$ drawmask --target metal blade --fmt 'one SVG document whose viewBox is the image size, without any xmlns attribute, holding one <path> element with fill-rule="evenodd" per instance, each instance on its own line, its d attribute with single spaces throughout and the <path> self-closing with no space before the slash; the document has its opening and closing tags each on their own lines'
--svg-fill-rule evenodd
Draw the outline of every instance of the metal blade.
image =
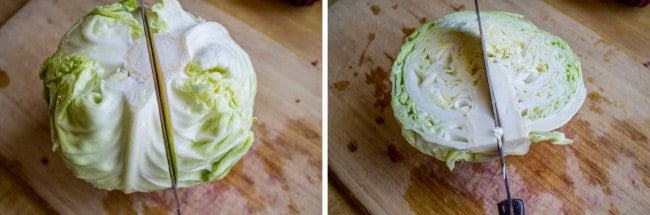
<svg viewBox="0 0 650 215">
<path fill-rule="evenodd" d="M 161 68 L 157 52 L 154 38 L 150 28 L 146 11 L 146 6 L 139 0 L 139 8 L 141 13 L 148 50 L 149 57 L 153 74 L 155 88 L 158 104 L 163 141 L 165 146 L 165 150 L 169 173 L 171 181 L 171 186 L 173 192 L 177 214 L 181 214 L 180 207 L 180 203 L 177 192 L 177 176 L 176 157 L 175 153 L 173 131 L 166 92 L 165 80 Z"/>
<path fill-rule="evenodd" d="M 480 41 L 481 39 L 482 53 L 483 59 L 484 61 L 487 79 L 490 92 L 490 97 L 495 125 L 496 128 L 500 128 L 500 120 L 499 115 L 497 109 L 493 88 L 492 89 L 493 84 L 489 74 L 490 74 L 489 63 L 487 57 L 486 45 L 482 27 L 482 24 L 479 7 L 478 0 L 474 0 L 476 13 L 478 22 Z M 511 197 L 509 185 L 506 168 L 506 162 L 503 150 L 502 135 L 496 137 L 499 154 L 501 165 L 502 173 L 504 180 L 507 197 L 508 207 L 509 214 L 514 214 L 513 203 Z"/>
</svg>

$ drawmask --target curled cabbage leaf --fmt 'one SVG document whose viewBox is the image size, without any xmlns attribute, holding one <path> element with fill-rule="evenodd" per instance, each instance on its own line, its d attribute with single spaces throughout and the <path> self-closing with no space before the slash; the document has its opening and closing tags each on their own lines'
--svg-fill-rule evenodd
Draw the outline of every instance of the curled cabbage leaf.
<svg viewBox="0 0 650 215">
<path fill-rule="evenodd" d="M 500 128 L 495 127 L 481 46 L 475 11 L 462 11 L 447 15 L 435 21 L 424 24 L 407 37 L 393 66 L 391 74 L 392 90 L 392 105 L 394 113 L 402 128 L 403 135 L 408 142 L 422 152 L 447 162 L 448 168 L 453 169 L 456 161 L 474 161 L 495 158 L 498 154 L 495 136 L 503 136 L 505 154 L 514 155 L 526 154 L 532 141 L 550 140 L 558 145 L 571 143 L 561 132 L 553 131 L 568 122 L 579 109 L 587 96 L 582 77 L 580 63 L 577 57 L 563 40 L 539 29 L 520 15 L 506 12 L 482 12 L 487 57 L 490 65 L 490 77 L 501 124 Z"/>
<path fill-rule="evenodd" d="M 127 192 L 160 190 L 170 187 L 170 181 L 161 133 L 157 102 L 141 19 L 135 0 L 126 0 L 119 3 L 98 7 L 73 25 L 62 39 L 57 52 L 43 62 L 39 73 L 44 85 L 44 96 L 48 104 L 53 149 L 58 152 L 74 174 L 100 188 Z M 163 0 L 148 11 L 165 80 L 174 132 L 179 187 L 186 187 L 223 178 L 233 166 L 250 148 L 254 138 L 251 128 L 254 121 L 253 106 L 256 89 L 256 77 L 249 57 L 229 35 L 226 29 L 218 23 L 205 21 L 185 11 L 176 0 Z"/>
</svg>

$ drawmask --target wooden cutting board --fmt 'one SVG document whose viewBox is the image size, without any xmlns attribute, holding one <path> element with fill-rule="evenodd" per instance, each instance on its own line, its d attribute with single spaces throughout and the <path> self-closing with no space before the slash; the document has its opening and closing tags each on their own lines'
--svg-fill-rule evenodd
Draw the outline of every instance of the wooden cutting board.
<svg viewBox="0 0 650 215">
<path fill-rule="evenodd" d="M 259 118 L 253 128 L 256 139 L 250 152 L 235 166 L 227 177 L 220 181 L 179 190 L 183 212 L 187 214 L 315 214 L 321 210 L 321 70 L 310 63 L 312 56 L 308 60 L 254 29 L 219 8 L 204 1 L 181 1 L 186 9 L 208 20 L 215 20 L 226 26 L 232 36 L 251 56 L 258 77 L 258 93 L 256 98 L 254 115 Z M 55 51 L 60 39 L 75 21 L 94 8 L 96 1 L 76 0 L 63 2 L 51 1 L 30 1 L 1 26 L 0 35 L 0 200 L 3 213 L 49 213 L 56 212 L 64 214 L 156 214 L 172 212 L 173 206 L 170 191 L 146 193 L 124 194 L 118 191 L 99 190 L 72 175 L 58 155 L 51 151 L 46 103 L 42 97 L 42 83 L 38 77 L 39 63 Z"/>
<path fill-rule="evenodd" d="M 473 0 L 394 1 L 384 0 L 362 1 L 340 0 L 329 8 L 329 72 L 328 76 L 329 112 L 329 139 L 328 156 L 331 179 L 338 182 L 343 193 L 351 199 L 353 207 L 375 214 L 496 214 L 496 203 L 505 198 L 502 179 L 498 174 L 498 159 L 488 162 L 459 164 L 450 172 L 444 163 L 418 152 L 404 140 L 390 105 L 390 69 L 405 37 L 426 20 L 434 20 L 454 11 L 473 9 Z M 534 143 L 526 156 L 508 156 L 508 169 L 513 196 L 524 200 L 528 214 L 650 214 L 650 115 L 647 110 L 650 105 L 650 69 L 642 64 L 650 58 L 648 49 L 643 56 L 631 56 L 614 46 L 611 40 L 602 37 L 583 25 L 542 1 L 481 0 L 482 9 L 507 11 L 522 14 L 539 27 L 566 40 L 581 60 L 588 97 L 578 114 L 560 130 L 575 142 L 570 146 L 557 146 L 546 142 Z M 647 46 L 648 35 L 640 43 Z"/>
</svg>

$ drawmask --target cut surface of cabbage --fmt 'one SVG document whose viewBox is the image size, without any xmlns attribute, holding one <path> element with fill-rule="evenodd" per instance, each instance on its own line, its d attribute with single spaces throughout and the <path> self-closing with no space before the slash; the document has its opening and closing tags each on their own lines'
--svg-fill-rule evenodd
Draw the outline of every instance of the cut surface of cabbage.
<svg viewBox="0 0 650 215">
<path fill-rule="evenodd" d="M 570 140 L 566 139 L 563 134 L 554 130 L 565 124 L 576 114 L 586 97 L 586 90 L 583 83 L 579 60 L 563 40 L 538 28 L 518 14 L 492 11 L 481 12 L 490 72 L 486 74 L 475 11 L 462 11 L 447 15 L 435 21 L 424 24 L 407 37 L 393 66 L 391 74 L 392 90 L 392 104 L 394 113 L 402 128 L 403 135 L 408 142 L 422 152 L 446 162 L 451 170 L 457 160 L 472 161 L 489 159 L 497 156 L 496 136 L 502 135 L 505 155 L 522 155 L 528 153 L 531 137 L 534 141 L 551 140 L 555 143 L 567 144 Z M 489 74 L 501 125 L 500 129 L 495 127 L 487 78 Z"/>
<path fill-rule="evenodd" d="M 62 39 L 57 52 L 43 62 L 40 73 L 44 86 L 44 96 L 48 104 L 53 147 L 76 176 L 91 183 L 96 187 L 111 190 L 115 189 L 127 192 L 162 190 L 171 187 L 161 132 L 157 102 L 142 23 L 135 0 L 126 0 L 112 5 L 100 6 L 75 23 Z M 250 148 L 254 138 L 251 129 L 253 121 L 253 104 L 256 91 L 256 79 L 252 64 L 247 54 L 230 36 L 225 28 L 219 23 L 206 21 L 185 11 L 177 0 L 164 0 L 152 6 L 149 15 L 165 81 L 174 131 L 179 187 L 186 187 L 223 178 L 233 166 Z"/>
</svg>

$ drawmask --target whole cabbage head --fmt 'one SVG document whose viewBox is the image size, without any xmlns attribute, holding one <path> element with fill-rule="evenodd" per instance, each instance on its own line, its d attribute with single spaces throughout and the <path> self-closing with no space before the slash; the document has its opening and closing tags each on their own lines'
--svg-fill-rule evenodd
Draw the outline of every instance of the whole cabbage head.
<svg viewBox="0 0 650 215">
<path fill-rule="evenodd" d="M 501 124 L 500 128 L 495 127 L 481 46 L 475 11 L 461 11 L 444 16 L 436 21 L 423 24 L 406 39 L 392 68 L 391 78 L 392 86 L 392 105 L 395 115 L 402 127 L 402 134 L 408 142 L 422 152 L 447 162 L 448 168 L 453 169 L 456 161 L 475 161 L 495 158 L 498 154 L 495 136 L 503 136 L 505 154 L 516 155 L 527 154 L 531 141 L 550 140 L 558 145 L 572 143 L 560 132 L 552 131 L 567 123 L 580 108 L 586 97 L 586 91 L 582 78 L 580 62 L 565 41 L 538 28 L 518 14 L 503 12 L 481 12 L 484 29 L 487 56 L 490 66 L 490 77 Z"/>
<path fill-rule="evenodd" d="M 152 191 L 171 187 L 161 132 L 157 102 L 140 13 L 135 0 L 125 0 L 119 3 L 98 7 L 80 20 L 64 35 L 55 54 L 45 60 L 41 67 L 40 76 L 44 84 L 44 96 L 48 106 L 53 146 L 76 176 L 89 182 L 98 188 L 122 190 L 127 193 L 138 191 Z M 176 0 L 164 0 L 152 6 L 148 12 L 165 80 L 174 133 L 179 187 L 185 187 L 222 178 L 249 149 L 254 139 L 251 129 L 254 119 L 252 115 L 256 86 L 256 77 L 249 57 L 229 35 L 226 29 L 218 23 L 205 21 L 185 11 Z"/>
</svg>

